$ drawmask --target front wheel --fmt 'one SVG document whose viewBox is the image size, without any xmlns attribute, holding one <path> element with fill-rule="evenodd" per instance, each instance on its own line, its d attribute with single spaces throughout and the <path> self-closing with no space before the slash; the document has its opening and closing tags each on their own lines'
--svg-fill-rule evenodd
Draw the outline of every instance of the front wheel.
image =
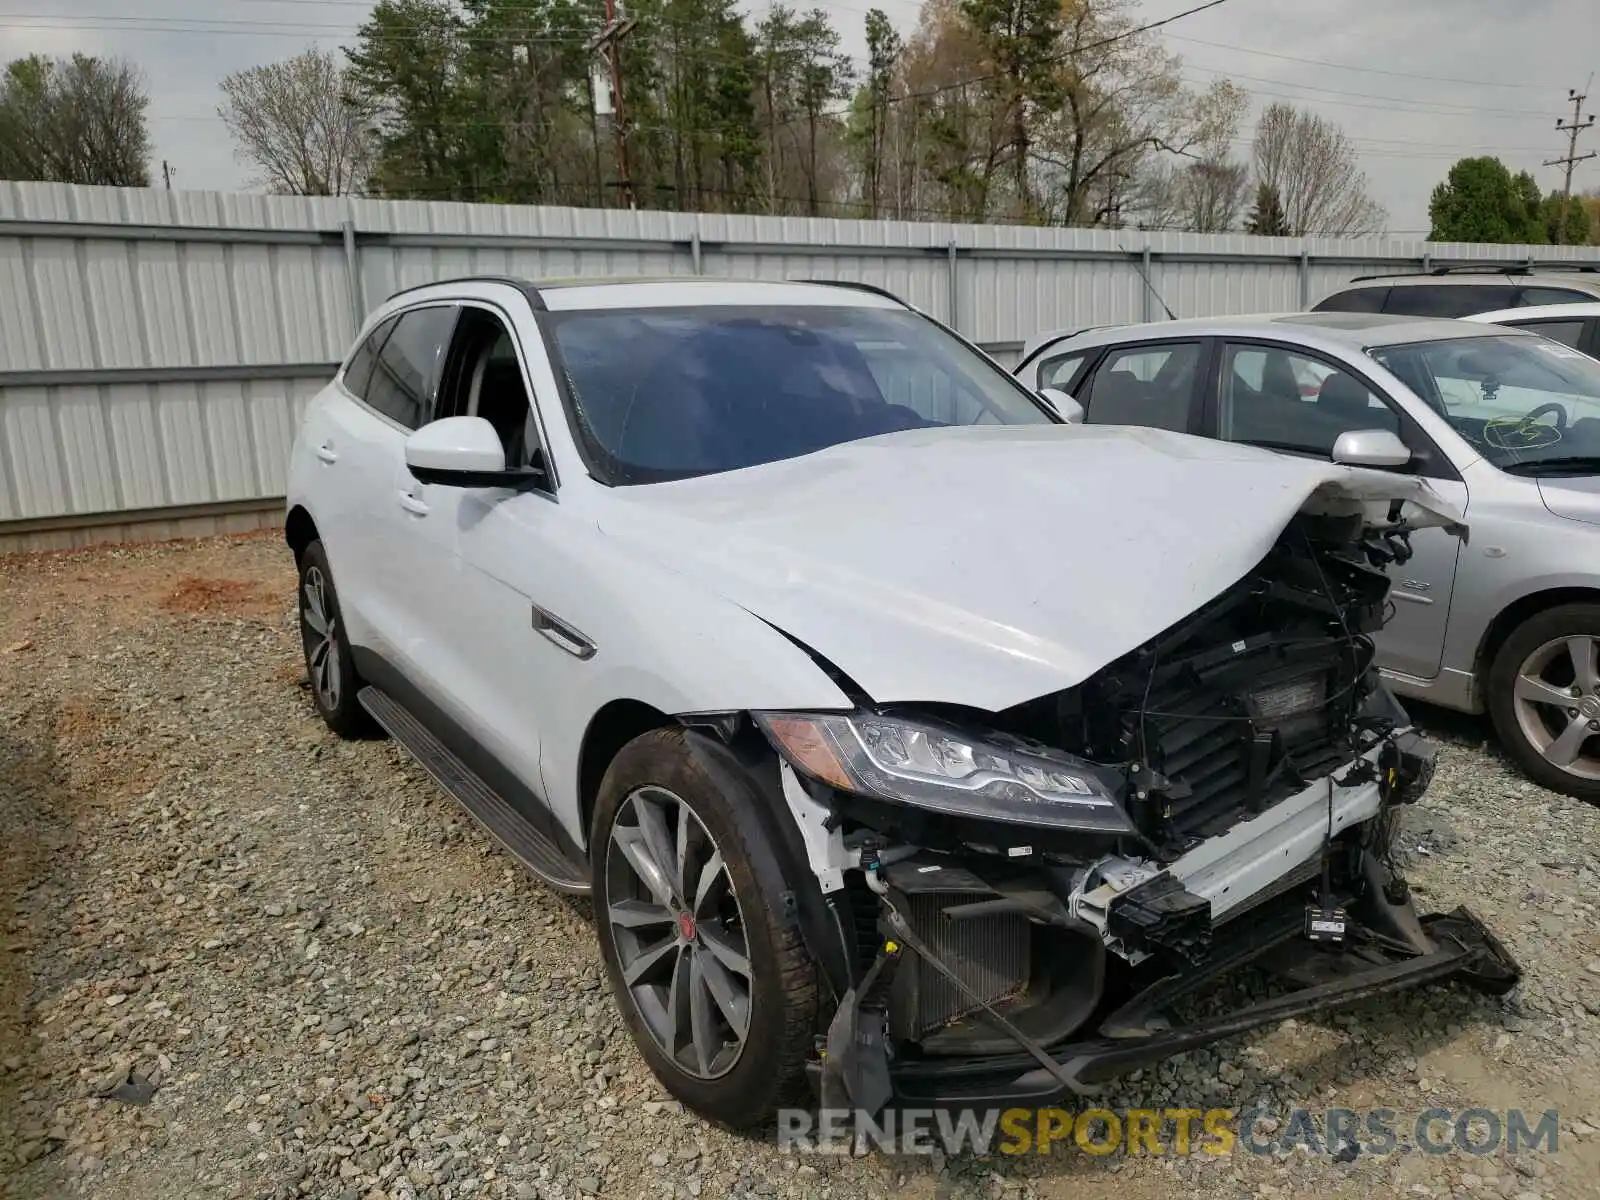
<svg viewBox="0 0 1600 1200">
<path fill-rule="evenodd" d="M 593 821 L 591 846 L 594 906 L 601 950 L 614 997 L 643 1057 L 668 1091 L 693 1110 L 738 1129 L 769 1122 L 779 1105 L 800 1099 L 818 1008 L 817 973 L 795 927 L 783 918 L 784 887 L 761 825 L 751 815 L 755 796 L 727 796 L 696 759 L 680 728 L 646 732 L 623 748 L 605 774 Z"/>
<path fill-rule="evenodd" d="M 330 729 L 343 738 L 356 738 L 369 735 L 375 727 L 356 697 L 361 685 L 354 666 L 327 557 L 321 541 L 312 541 L 299 558 L 298 610 L 303 650 L 309 684 L 316 707 Z"/>
<path fill-rule="evenodd" d="M 1486 702 L 1505 751 L 1531 779 L 1547 788 L 1600 805 L 1600 604 L 1580 603 L 1556 607 L 1534 615 L 1513 631 L 1495 656 L 1488 677 Z"/>
</svg>

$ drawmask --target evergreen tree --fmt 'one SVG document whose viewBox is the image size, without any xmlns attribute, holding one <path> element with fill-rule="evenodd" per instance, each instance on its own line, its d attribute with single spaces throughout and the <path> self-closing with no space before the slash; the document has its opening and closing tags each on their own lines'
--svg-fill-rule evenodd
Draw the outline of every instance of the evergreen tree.
<svg viewBox="0 0 1600 1200">
<path fill-rule="evenodd" d="M 1246 232 L 1262 236 L 1290 236 L 1290 230 L 1281 199 L 1276 189 L 1270 184 L 1264 181 L 1258 184 L 1254 203 L 1245 223 Z"/>
</svg>

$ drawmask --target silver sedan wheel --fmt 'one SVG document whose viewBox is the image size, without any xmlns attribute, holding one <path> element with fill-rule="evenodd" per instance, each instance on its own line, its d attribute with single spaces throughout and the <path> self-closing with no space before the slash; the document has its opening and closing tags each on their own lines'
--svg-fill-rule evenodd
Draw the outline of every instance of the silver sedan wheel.
<svg viewBox="0 0 1600 1200">
<path fill-rule="evenodd" d="M 718 844 L 687 803 L 663 787 L 636 788 L 622 803 L 612 827 L 606 857 L 608 921 L 629 998 L 657 1046 L 683 1072 L 699 1079 L 713 1079 L 728 1073 L 740 1058 L 749 1030 L 752 978 L 744 921 Z"/>
<path fill-rule="evenodd" d="M 333 611 L 325 578 L 318 567 L 312 566 L 305 571 L 302 583 L 300 608 L 303 640 L 309 677 L 314 691 L 326 710 L 336 710 L 341 696 L 339 647 L 337 635 L 337 618 Z"/>
<path fill-rule="evenodd" d="M 1600 638 L 1584 633 L 1547 641 L 1529 655 L 1519 667 L 1514 686 L 1514 708 L 1518 725 L 1525 738 L 1549 763 L 1567 773 L 1586 780 L 1600 780 Z"/>
</svg>

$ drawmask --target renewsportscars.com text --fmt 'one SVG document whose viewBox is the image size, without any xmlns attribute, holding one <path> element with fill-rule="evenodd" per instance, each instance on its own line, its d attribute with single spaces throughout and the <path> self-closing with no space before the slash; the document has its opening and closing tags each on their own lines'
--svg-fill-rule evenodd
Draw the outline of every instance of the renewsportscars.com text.
<svg viewBox="0 0 1600 1200">
<path fill-rule="evenodd" d="M 1044 1154 L 1062 1152 L 1224 1156 L 1242 1150 L 1259 1156 L 1295 1150 L 1347 1160 L 1361 1154 L 1409 1153 L 1486 1155 L 1496 1151 L 1557 1153 L 1559 1112 L 1475 1107 L 1457 1110 L 1436 1107 L 1406 1114 L 1390 1108 L 1252 1109 L 1198 1108 L 1124 1109 L 1088 1108 L 1075 1112 L 1064 1108 L 963 1110 L 904 1109 L 886 1111 L 875 1118 L 850 1110 L 779 1110 L 778 1145 L 798 1153 L 851 1154 L 866 1146 L 896 1154 Z"/>
</svg>

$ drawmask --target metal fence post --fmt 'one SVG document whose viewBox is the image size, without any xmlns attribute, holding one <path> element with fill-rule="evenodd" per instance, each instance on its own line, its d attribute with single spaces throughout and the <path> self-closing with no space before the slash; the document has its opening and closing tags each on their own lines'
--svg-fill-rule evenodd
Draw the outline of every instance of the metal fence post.
<svg viewBox="0 0 1600 1200">
<path fill-rule="evenodd" d="M 1147 234 L 1146 243 L 1141 252 L 1141 260 L 1142 274 L 1145 285 L 1142 291 L 1142 321 L 1151 323 L 1155 318 L 1153 307 L 1154 295 L 1154 284 L 1151 276 L 1152 260 L 1152 253 Z"/>
<path fill-rule="evenodd" d="M 347 217 L 341 224 L 347 275 L 347 281 L 352 313 L 352 336 L 361 329 L 366 313 L 365 293 L 354 220 Z"/>
<path fill-rule="evenodd" d="M 960 332 L 958 300 L 959 283 L 958 260 L 958 241 L 952 237 L 947 245 L 948 263 L 948 323 L 951 329 Z"/>
<path fill-rule="evenodd" d="M 1304 310 L 1309 309 L 1310 285 L 1309 269 L 1310 263 L 1310 254 L 1302 243 L 1298 265 L 1299 309 Z"/>
</svg>

